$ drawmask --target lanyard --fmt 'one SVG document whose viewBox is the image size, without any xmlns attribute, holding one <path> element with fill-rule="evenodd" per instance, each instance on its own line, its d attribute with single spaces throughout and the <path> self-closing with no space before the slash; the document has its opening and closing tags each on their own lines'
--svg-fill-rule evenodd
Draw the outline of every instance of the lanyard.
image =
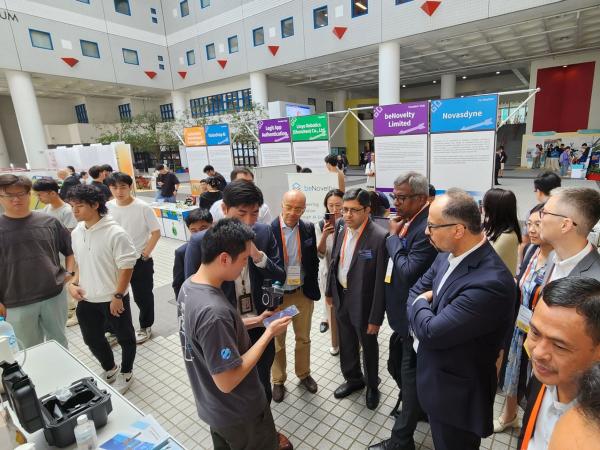
<svg viewBox="0 0 600 450">
<path fill-rule="evenodd" d="M 280 217 L 280 229 L 282 242 L 282 246 L 285 265 L 288 266 L 289 260 L 289 256 L 287 250 L 286 239 L 283 230 L 283 219 L 284 218 Z M 298 262 L 300 262 L 302 257 L 301 252 L 301 241 L 300 237 L 299 224 L 297 224 L 298 229 L 296 234 L 297 238 L 297 242 Z M 292 234 L 294 231 L 292 228 Z"/>
<path fill-rule="evenodd" d="M 399 235 L 399 237 L 404 238 L 407 234 L 410 226 L 416 217 L 425 209 L 430 205 L 427 201 L 424 206 L 407 222 L 404 225 Z"/>
<path fill-rule="evenodd" d="M 520 450 L 527 450 L 530 442 L 539 412 L 546 389 L 546 385 L 542 384 L 540 391 L 537 397 L 530 415 L 526 428 L 523 441 Z"/>
<path fill-rule="evenodd" d="M 538 248 L 532 256 L 528 265 L 526 271 L 520 281 L 520 286 L 521 288 L 526 281 L 526 280 L 533 267 L 534 267 L 537 262 L 537 259 L 540 253 L 541 248 Z"/>
<path fill-rule="evenodd" d="M 347 227 L 344 237 L 341 250 L 340 261 L 340 262 L 343 267 L 345 256 L 345 250 L 348 233 L 348 229 Z M 368 222 L 368 219 L 367 219 L 360 228 L 358 232 L 358 235 L 355 242 L 354 243 L 354 247 L 353 251 L 354 251 L 366 226 Z"/>
</svg>

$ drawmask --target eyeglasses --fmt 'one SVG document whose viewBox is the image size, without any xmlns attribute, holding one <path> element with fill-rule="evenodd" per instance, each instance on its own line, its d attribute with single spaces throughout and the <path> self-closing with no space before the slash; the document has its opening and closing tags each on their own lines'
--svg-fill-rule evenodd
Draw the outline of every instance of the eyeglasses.
<svg viewBox="0 0 600 450">
<path fill-rule="evenodd" d="M 292 212 L 298 214 L 302 214 L 305 210 L 307 208 L 293 207 L 289 205 L 283 205 L 283 209 L 287 212 Z"/>
<path fill-rule="evenodd" d="M 362 208 L 342 208 L 341 210 L 343 214 L 348 214 L 353 215 L 361 211 L 367 209 L 364 207 Z"/>
<path fill-rule="evenodd" d="M 26 191 L 21 191 L 21 192 L 10 194 L 0 194 L 1 199 L 2 198 L 11 199 L 18 199 L 26 196 L 30 194 L 30 192 Z"/>
<path fill-rule="evenodd" d="M 571 220 L 574 226 L 577 226 L 577 223 L 576 223 L 569 217 L 565 215 L 558 214 L 549 212 L 543 208 L 539 211 L 540 217 L 542 220 L 545 215 L 550 215 L 567 219 Z"/>
<path fill-rule="evenodd" d="M 419 196 L 418 194 L 404 195 L 398 195 L 391 193 L 388 195 L 394 200 L 396 200 L 401 202 L 405 202 L 407 199 L 412 198 Z"/>
<path fill-rule="evenodd" d="M 427 227 L 430 232 L 431 232 L 432 229 L 444 228 L 452 226 L 461 225 L 467 227 L 463 224 L 462 223 L 458 223 L 438 224 L 432 224 L 428 222 L 427 223 Z"/>
</svg>

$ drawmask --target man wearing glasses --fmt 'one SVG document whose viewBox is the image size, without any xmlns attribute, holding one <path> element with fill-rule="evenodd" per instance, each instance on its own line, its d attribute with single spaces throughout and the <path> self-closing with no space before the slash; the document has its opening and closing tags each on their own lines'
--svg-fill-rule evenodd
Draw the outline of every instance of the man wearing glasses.
<svg viewBox="0 0 600 450">
<path fill-rule="evenodd" d="M 496 361 L 513 318 L 516 299 L 515 283 L 510 272 L 481 232 L 480 212 L 476 202 L 464 190 L 450 189 L 446 194 L 436 198 L 430 207 L 426 232 L 432 243 L 440 252 L 431 267 L 410 290 L 408 301 L 408 315 L 414 338 L 414 348 L 417 353 L 417 392 L 422 408 L 428 414 L 435 450 L 478 450 L 482 439 L 493 432 L 493 406 L 497 386 Z"/>
<path fill-rule="evenodd" d="M 550 197 L 540 212 L 541 222 L 541 234 L 543 239 L 551 244 L 555 251 L 549 255 L 545 283 L 569 276 L 582 276 L 600 279 L 600 255 L 597 251 L 587 240 L 587 236 L 600 218 L 600 192 L 593 188 L 561 188 L 553 190 Z"/>
<path fill-rule="evenodd" d="M 366 399 L 367 408 L 373 410 L 379 405 L 378 374 L 379 350 L 377 336 L 384 317 L 385 309 L 384 281 L 388 256 L 386 249 L 386 231 L 373 223 L 370 219 L 370 197 L 368 191 L 361 189 L 351 189 L 343 196 L 343 225 L 339 221 L 335 234 L 326 296 L 333 298 L 338 324 L 341 371 L 346 381 L 334 391 L 334 396 L 339 399 L 347 397 L 354 392 L 367 386 Z M 362 346 L 363 352 L 364 377 L 360 363 L 360 350 Z"/>
<path fill-rule="evenodd" d="M 311 375 L 310 364 L 310 338 L 311 320 L 315 302 L 321 298 L 318 277 L 319 262 L 317 251 L 314 224 L 300 220 L 306 208 L 306 197 L 301 191 L 293 190 L 284 194 L 282 202 L 282 214 L 270 224 L 277 243 L 280 258 L 285 264 L 286 280 L 283 286 L 284 293 L 282 309 L 295 305 L 300 313 L 293 318 L 292 322 L 295 338 L 295 372 L 302 385 L 311 393 L 316 393 L 318 388 L 317 384 Z M 273 400 L 280 403 L 285 396 L 286 366 L 286 357 L 285 334 L 275 337 L 275 359 L 272 367 L 273 389 Z"/>
</svg>

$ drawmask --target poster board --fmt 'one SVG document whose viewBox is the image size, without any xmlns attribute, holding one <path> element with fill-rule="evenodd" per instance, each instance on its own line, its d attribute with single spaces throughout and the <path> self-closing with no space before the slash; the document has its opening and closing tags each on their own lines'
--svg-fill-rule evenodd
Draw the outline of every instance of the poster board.
<svg viewBox="0 0 600 450">
<path fill-rule="evenodd" d="M 285 165 L 262 167 L 256 167 L 254 170 L 254 182 L 262 191 L 264 199 L 264 203 L 268 205 L 273 218 L 281 214 L 281 203 L 283 194 L 289 190 L 287 173 L 296 173 L 296 169 L 294 164 Z"/>
<path fill-rule="evenodd" d="M 326 173 L 287 173 L 289 190 L 298 190 L 303 192 L 306 196 L 306 209 L 301 219 L 315 223 L 324 218 L 325 208 L 323 204 L 325 196 L 331 189 L 338 189 L 338 180 L 336 173 Z"/>
<path fill-rule="evenodd" d="M 208 148 L 208 155 L 209 163 L 213 166 L 215 170 L 223 175 L 227 181 L 230 181 L 230 173 L 234 167 L 231 147 L 230 132 L 229 126 L 226 124 L 217 124 L 213 125 L 207 125 L 205 129 L 206 141 Z"/>
<path fill-rule="evenodd" d="M 206 135 L 204 127 L 199 126 L 195 127 L 186 127 L 183 131 L 184 143 L 186 147 L 201 147 L 207 145 L 206 140 Z"/>
<path fill-rule="evenodd" d="M 293 147 L 294 162 L 298 165 L 309 168 L 315 173 L 326 173 L 327 170 L 325 166 L 324 159 L 329 153 L 329 134 L 328 119 L 326 113 L 306 116 L 294 117 L 290 119 L 290 124 Z"/>
<path fill-rule="evenodd" d="M 209 164 L 208 154 L 206 145 L 199 147 L 186 147 L 185 149 L 188 165 L 189 175 L 190 179 L 191 195 L 196 196 L 200 196 L 199 184 L 201 180 L 205 178 L 205 174 L 202 172 L 204 167 Z"/>
<path fill-rule="evenodd" d="M 258 122 L 258 131 L 260 155 L 260 165 L 264 167 L 288 164 L 292 164 L 293 160 L 291 138 L 291 132 L 288 118 L 263 120 Z"/>
</svg>

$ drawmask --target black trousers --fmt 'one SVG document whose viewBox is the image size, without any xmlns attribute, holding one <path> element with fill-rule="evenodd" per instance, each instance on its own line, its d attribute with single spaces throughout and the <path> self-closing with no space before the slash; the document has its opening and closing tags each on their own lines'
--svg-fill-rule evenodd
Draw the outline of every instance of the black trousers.
<svg viewBox="0 0 600 450">
<path fill-rule="evenodd" d="M 429 420 L 434 446 L 436 450 L 479 450 L 481 442 L 481 437 L 471 432 L 454 427 L 434 420 L 430 416 Z"/>
<path fill-rule="evenodd" d="M 117 336 L 117 340 L 122 349 L 121 373 L 128 373 L 132 371 L 136 353 L 136 343 L 135 332 L 132 321 L 129 294 L 123 298 L 124 311 L 118 318 L 110 313 L 110 302 L 94 303 L 83 301 L 78 302 L 76 312 L 84 342 L 98 360 L 105 372 L 115 367 L 114 355 L 104 333 L 108 324 Z"/>
<path fill-rule="evenodd" d="M 264 388 L 268 403 L 270 404 L 272 397 L 271 374 L 271 370 L 275 356 L 275 349 L 274 340 L 271 340 L 259 360 L 256 366 L 260 381 Z M 249 330 L 248 331 L 252 344 L 256 343 L 264 333 L 265 329 L 261 327 L 257 327 Z"/>
<path fill-rule="evenodd" d="M 213 444 L 215 450 L 275 450 L 278 448 L 278 438 L 269 404 L 268 402 L 262 413 L 241 423 L 230 425 L 226 427 L 218 428 L 210 427 Z"/>
<path fill-rule="evenodd" d="M 413 436 L 417 426 L 418 420 L 422 414 L 422 409 L 418 400 L 416 383 L 417 361 L 417 356 L 413 348 L 413 340 L 410 336 L 402 339 L 402 352 L 400 370 L 400 377 L 402 397 L 402 407 L 395 421 L 392 431 L 391 442 L 403 450 L 415 450 L 415 445 Z"/>
<path fill-rule="evenodd" d="M 154 272 L 153 265 L 153 258 L 144 261 L 140 257 L 135 264 L 131 280 L 130 282 L 135 302 L 139 309 L 139 322 L 141 328 L 147 328 L 152 326 L 154 322 L 154 305 L 153 282 L 153 276 Z"/>
</svg>

